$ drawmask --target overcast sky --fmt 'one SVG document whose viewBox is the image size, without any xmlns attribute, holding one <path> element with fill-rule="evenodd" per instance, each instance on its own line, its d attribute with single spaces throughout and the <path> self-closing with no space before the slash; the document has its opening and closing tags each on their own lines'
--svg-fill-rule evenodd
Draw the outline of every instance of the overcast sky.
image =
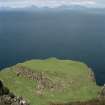
<svg viewBox="0 0 105 105">
<path fill-rule="evenodd" d="M 100 8 L 105 7 L 105 0 L 0 0 L 0 7 L 5 7 L 20 8 L 29 7 L 33 5 L 39 7 L 48 7 L 53 8 L 65 5 L 65 6 L 76 5 L 80 5 L 88 7 L 95 7 Z"/>
</svg>

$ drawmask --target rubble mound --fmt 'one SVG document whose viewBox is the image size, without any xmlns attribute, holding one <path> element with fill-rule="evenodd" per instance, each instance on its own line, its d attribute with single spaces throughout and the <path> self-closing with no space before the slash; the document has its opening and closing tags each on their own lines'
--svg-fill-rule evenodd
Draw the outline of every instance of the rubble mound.
<svg viewBox="0 0 105 105">
<path fill-rule="evenodd" d="M 30 105 L 22 98 L 24 97 L 17 97 L 12 93 L 10 92 L 8 88 L 4 86 L 1 80 L 0 81 L 0 105 Z"/>
</svg>

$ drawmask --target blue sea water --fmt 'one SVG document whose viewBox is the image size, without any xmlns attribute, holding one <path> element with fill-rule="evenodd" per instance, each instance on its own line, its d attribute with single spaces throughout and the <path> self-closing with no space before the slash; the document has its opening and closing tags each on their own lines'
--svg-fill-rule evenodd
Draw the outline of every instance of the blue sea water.
<svg viewBox="0 0 105 105">
<path fill-rule="evenodd" d="M 95 73 L 96 79 L 98 84 L 100 84 L 100 85 L 105 83 L 105 14 L 103 13 L 98 13 L 82 11 L 51 11 L 45 11 L 39 10 L 41 11 L 0 11 L 0 67 L 1 69 L 15 64 L 19 62 L 22 62 L 29 59 L 37 59 L 42 58 L 55 57 L 63 59 L 69 59 L 76 60 L 84 62 L 90 67 L 92 68 Z"/>
</svg>

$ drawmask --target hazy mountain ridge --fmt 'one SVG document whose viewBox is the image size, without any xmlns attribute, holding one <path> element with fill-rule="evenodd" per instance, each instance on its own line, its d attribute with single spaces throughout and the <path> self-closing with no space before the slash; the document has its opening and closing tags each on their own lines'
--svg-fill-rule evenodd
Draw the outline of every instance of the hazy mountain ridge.
<svg viewBox="0 0 105 105">
<path fill-rule="evenodd" d="M 27 11 L 25 12 L 32 11 L 78 11 L 82 12 L 95 13 L 103 13 L 104 15 L 105 11 L 105 8 L 95 8 L 87 7 L 79 5 L 64 6 L 56 7 L 56 8 L 42 7 L 38 7 L 33 5 L 33 6 L 21 8 L 17 8 L 5 7 L 0 7 L 0 11 Z"/>
</svg>

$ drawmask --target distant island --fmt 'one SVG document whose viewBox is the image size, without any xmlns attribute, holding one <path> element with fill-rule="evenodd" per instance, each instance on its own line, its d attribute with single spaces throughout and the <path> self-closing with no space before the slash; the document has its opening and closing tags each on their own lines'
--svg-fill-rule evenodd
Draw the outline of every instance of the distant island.
<svg viewBox="0 0 105 105">
<path fill-rule="evenodd" d="M 6 68 L 0 71 L 0 80 L 3 82 L 4 86 L 8 87 L 16 96 L 21 96 L 25 98 L 30 104 L 31 105 L 105 105 L 104 96 L 105 98 L 105 88 L 103 87 L 98 86 L 96 83 L 94 74 L 90 68 L 85 64 L 81 62 L 69 60 L 62 60 L 55 58 L 47 58 L 49 59 L 41 60 L 40 59 L 34 60 L 30 60 L 23 63 L 20 63 L 8 68 Z M 6 105 L 15 105 L 13 104 L 3 104 Z M 1 90 L 1 87 L 4 87 L 2 85 L 0 88 Z M 2 94 L 0 94 L 0 98 L 2 95 Z M 88 103 L 90 104 L 85 104 Z M 1 92 L 2 93 L 2 92 L 0 89 Z"/>
</svg>

